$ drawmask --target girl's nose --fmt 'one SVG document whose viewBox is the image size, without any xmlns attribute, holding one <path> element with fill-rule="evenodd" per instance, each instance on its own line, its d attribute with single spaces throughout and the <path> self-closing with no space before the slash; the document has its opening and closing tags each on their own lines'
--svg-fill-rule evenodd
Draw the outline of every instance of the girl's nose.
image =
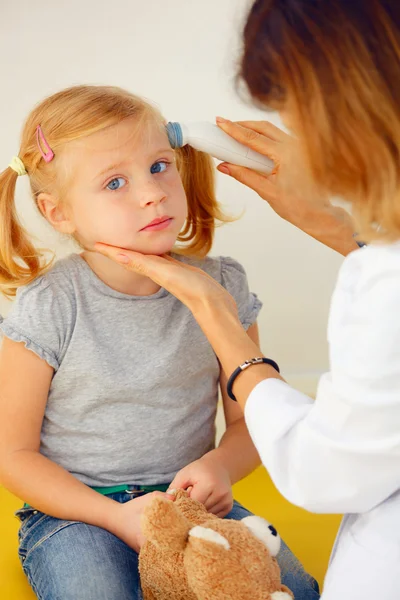
<svg viewBox="0 0 400 600">
<path fill-rule="evenodd" d="M 154 181 L 149 181 L 144 184 L 141 187 L 138 191 L 138 196 L 141 209 L 150 205 L 158 205 L 166 199 L 166 194 L 162 188 Z"/>
</svg>

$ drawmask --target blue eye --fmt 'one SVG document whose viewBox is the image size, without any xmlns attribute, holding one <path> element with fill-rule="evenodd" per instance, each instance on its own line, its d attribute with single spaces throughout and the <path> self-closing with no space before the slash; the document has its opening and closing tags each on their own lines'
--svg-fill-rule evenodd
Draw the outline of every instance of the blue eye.
<svg viewBox="0 0 400 600">
<path fill-rule="evenodd" d="M 112 179 L 108 184 L 107 187 L 109 190 L 114 191 L 120 189 L 126 185 L 126 180 L 121 177 L 120 177 Z"/>
<path fill-rule="evenodd" d="M 164 161 L 158 161 L 151 166 L 150 171 L 153 174 L 157 174 L 165 171 L 166 170 L 169 163 L 168 163 Z"/>
</svg>

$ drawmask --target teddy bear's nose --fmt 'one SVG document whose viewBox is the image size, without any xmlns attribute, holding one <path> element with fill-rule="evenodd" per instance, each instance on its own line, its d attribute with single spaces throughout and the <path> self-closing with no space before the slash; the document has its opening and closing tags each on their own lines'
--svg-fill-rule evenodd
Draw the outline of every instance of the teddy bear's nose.
<svg viewBox="0 0 400 600">
<path fill-rule="evenodd" d="M 273 536 L 277 537 L 278 535 L 278 533 L 276 529 L 271 525 L 268 526 L 268 527 L 271 532 Z"/>
</svg>

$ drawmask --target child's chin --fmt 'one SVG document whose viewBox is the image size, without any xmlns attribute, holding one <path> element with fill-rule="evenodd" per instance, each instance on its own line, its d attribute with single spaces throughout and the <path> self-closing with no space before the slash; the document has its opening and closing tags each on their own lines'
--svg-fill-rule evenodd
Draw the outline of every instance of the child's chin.
<svg viewBox="0 0 400 600">
<path fill-rule="evenodd" d="M 137 250 L 143 254 L 152 255 L 160 255 L 165 254 L 171 252 L 175 244 L 175 240 L 170 242 L 165 241 L 161 242 L 161 241 L 146 245 L 142 248 Z"/>
</svg>

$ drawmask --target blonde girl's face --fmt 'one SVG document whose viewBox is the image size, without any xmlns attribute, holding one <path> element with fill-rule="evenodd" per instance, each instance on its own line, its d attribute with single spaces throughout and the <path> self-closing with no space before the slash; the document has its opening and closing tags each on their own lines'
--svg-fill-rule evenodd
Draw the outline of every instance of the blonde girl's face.
<svg viewBox="0 0 400 600">
<path fill-rule="evenodd" d="M 162 254 L 171 250 L 184 223 L 187 215 L 187 200 L 180 176 L 176 167 L 174 153 L 170 146 L 165 131 L 156 123 L 149 123 L 143 128 L 137 128 L 133 117 L 67 145 L 64 158 L 69 184 L 66 194 L 66 208 L 71 224 L 71 231 L 85 248 L 91 249 L 97 241 L 149 254 Z"/>
</svg>

